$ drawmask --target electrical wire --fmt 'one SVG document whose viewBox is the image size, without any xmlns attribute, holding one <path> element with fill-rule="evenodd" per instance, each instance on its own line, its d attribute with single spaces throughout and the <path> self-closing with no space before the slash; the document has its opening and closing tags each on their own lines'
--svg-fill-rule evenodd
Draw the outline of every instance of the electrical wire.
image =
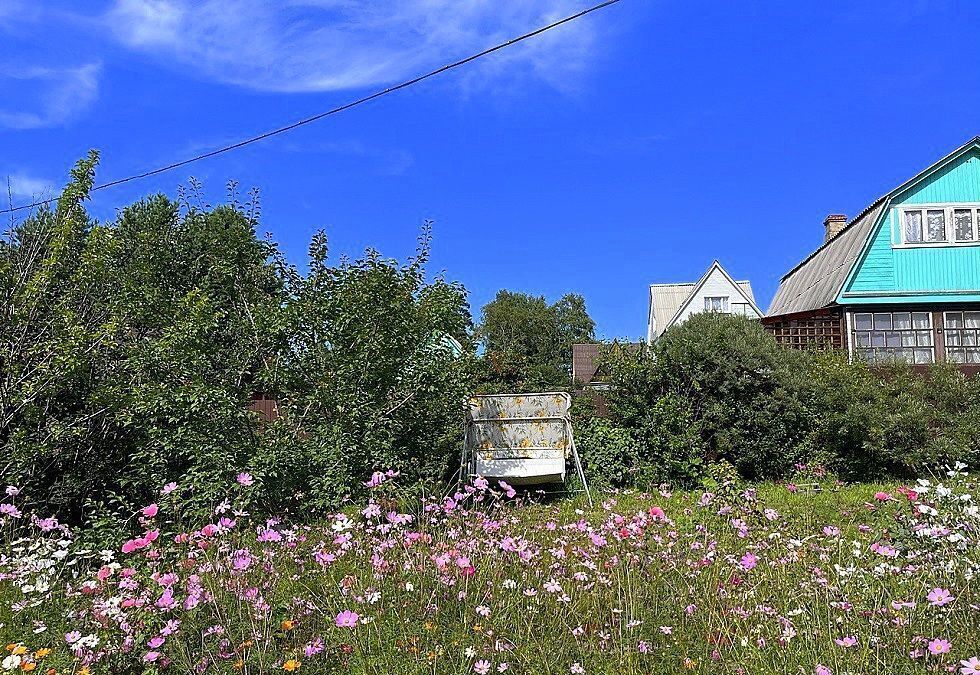
<svg viewBox="0 0 980 675">
<path fill-rule="evenodd" d="M 93 191 L 106 189 L 159 174 L 238 149 L 243 147 L 315 122 L 416 84 L 433 77 L 464 65 L 578 19 L 592 13 L 620 2 L 620 0 L 608 0 L 489 48 L 411 79 L 375 92 L 334 108 L 277 128 L 207 152 L 163 166 L 94 186 Z M 58 198 L 50 198 L 31 203 L 0 210 L 1 215 L 42 206 L 54 202 Z"/>
</svg>

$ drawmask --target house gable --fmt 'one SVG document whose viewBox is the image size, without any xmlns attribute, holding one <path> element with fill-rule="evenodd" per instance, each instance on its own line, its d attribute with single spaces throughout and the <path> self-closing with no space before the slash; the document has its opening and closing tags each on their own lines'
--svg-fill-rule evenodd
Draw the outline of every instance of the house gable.
<svg viewBox="0 0 980 675">
<path fill-rule="evenodd" d="M 694 286 L 686 300 L 682 303 L 672 318 L 664 327 L 662 332 L 677 324 L 684 322 L 693 314 L 705 311 L 705 298 L 716 297 L 728 297 L 729 312 L 742 314 L 758 320 L 763 315 L 756 305 L 748 282 L 736 282 L 716 260 L 705 274 Z"/>
<path fill-rule="evenodd" d="M 980 301 L 980 242 L 974 244 L 924 245 L 903 245 L 900 218 L 900 208 L 907 205 L 964 204 L 980 205 L 980 146 L 975 139 L 888 195 L 861 253 L 842 286 L 836 300 L 840 304 L 863 304 L 887 302 L 912 302 L 923 303 L 947 301 L 954 298 L 959 301 Z"/>
</svg>

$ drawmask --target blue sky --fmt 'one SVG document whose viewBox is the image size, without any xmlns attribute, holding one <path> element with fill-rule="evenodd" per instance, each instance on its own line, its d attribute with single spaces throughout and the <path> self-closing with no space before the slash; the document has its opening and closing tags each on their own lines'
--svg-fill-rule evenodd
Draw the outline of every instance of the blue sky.
<svg viewBox="0 0 980 675">
<path fill-rule="evenodd" d="M 209 198 L 219 202 L 229 179 L 261 190 L 263 229 L 272 233 L 293 261 L 301 264 L 311 232 L 324 227 L 338 256 L 372 246 L 393 257 L 410 256 L 422 220 L 436 221 L 432 269 L 467 285 L 475 312 L 502 287 L 556 298 L 568 291 L 582 293 L 603 337 L 639 337 L 645 333 L 647 283 L 696 280 L 715 257 L 736 277 L 750 279 L 765 310 L 781 275 L 822 242 L 822 218 L 833 211 L 853 215 L 878 196 L 980 132 L 980 61 L 971 28 L 980 24 L 980 3 L 935 1 L 790 3 L 623 0 L 620 4 L 467 68 L 259 145 L 145 181 L 98 193 L 90 209 L 98 218 L 111 219 L 116 208 L 155 191 L 171 195 L 192 176 L 203 182 Z M 588 5 L 576 0 L 295 0 L 276 7 L 260 0 L 118 0 L 80 3 L 3 0 L 0 4 L 0 179 L 9 178 L 16 203 L 51 194 L 75 160 L 93 146 L 103 153 L 99 179 L 106 181 L 185 157 L 328 108 L 480 49 Z"/>
</svg>

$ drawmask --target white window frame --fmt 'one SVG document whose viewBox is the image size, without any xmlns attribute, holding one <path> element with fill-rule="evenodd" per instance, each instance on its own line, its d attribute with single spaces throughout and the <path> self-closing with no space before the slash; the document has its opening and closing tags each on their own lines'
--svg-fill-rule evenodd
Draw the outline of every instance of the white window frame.
<svg viewBox="0 0 980 675">
<path fill-rule="evenodd" d="M 980 335 L 978 335 L 979 328 L 955 328 L 949 326 L 949 314 L 958 314 L 962 315 L 966 312 L 976 313 L 977 309 L 968 309 L 952 310 L 943 312 L 943 332 L 944 350 L 946 357 L 946 361 L 951 363 L 972 365 L 978 363 L 974 361 L 960 361 L 950 358 L 951 351 L 965 350 L 970 348 L 975 349 L 980 348 Z M 974 345 L 950 345 L 948 337 L 951 331 L 956 331 L 960 333 L 962 338 L 962 333 L 966 331 L 970 331 L 977 335 Z"/>
<path fill-rule="evenodd" d="M 704 311 L 708 312 L 711 311 L 721 313 L 729 313 L 730 303 L 730 296 L 704 296 Z M 709 306 L 712 300 L 721 300 L 721 309 L 715 309 Z"/>
<path fill-rule="evenodd" d="M 935 325 L 932 312 L 914 309 L 881 310 L 870 307 L 865 309 L 855 309 L 848 312 L 847 320 L 849 351 L 852 360 L 863 360 L 873 363 L 883 363 L 900 359 L 878 358 L 879 352 L 886 355 L 908 350 L 913 352 L 929 350 L 930 360 L 923 362 L 916 361 L 914 355 L 911 361 L 904 361 L 912 365 L 923 365 L 935 363 L 937 358 Z M 895 314 L 909 314 L 910 328 L 906 329 L 884 328 L 858 328 L 856 319 L 859 314 L 872 316 L 872 322 L 875 315 L 889 315 L 889 325 L 893 323 Z M 858 333 L 867 334 L 869 342 L 873 339 L 873 334 L 878 333 L 885 334 L 892 333 L 911 334 L 917 344 L 911 345 L 858 345 Z M 928 327 L 915 328 L 913 314 L 925 314 L 928 321 Z M 929 331 L 929 345 L 918 345 L 918 333 Z M 867 360 L 862 356 L 865 352 L 869 352 L 875 357 Z"/>
<path fill-rule="evenodd" d="M 980 202 L 949 202 L 940 203 L 906 204 L 894 208 L 894 221 L 898 230 L 897 248 L 945 247 L 980 246 Z M 946 227 L 946 239 L 942 241 L 906 241 L 905 220 L 905 212 L 918 211 L 922 213 L 922 220 L 923 236 L 928 230 L 928 210 L 943 210 Z M 969 209 L 973 211 L 973 239 L 960 241 L 955 238 L 955 226 L 953 218 L 953 211 L 962 209 Z"/>
</svg>

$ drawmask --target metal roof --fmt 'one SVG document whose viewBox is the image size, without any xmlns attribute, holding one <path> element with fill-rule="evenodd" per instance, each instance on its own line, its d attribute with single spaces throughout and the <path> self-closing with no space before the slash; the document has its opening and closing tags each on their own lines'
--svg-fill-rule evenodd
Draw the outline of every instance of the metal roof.
<svg viewBox="0 0 980 675">
<path fill-rule="evenodd" d="M 866 241 L 871 229 L 881 213 L 885 200 L 881 198 L 850 223 L 833 238 L 818 249 L 783 277 L 769 308 L 767 316 L 785 315 L 822 308 L 835 302 L 837 295 Z"/>
</svg>

